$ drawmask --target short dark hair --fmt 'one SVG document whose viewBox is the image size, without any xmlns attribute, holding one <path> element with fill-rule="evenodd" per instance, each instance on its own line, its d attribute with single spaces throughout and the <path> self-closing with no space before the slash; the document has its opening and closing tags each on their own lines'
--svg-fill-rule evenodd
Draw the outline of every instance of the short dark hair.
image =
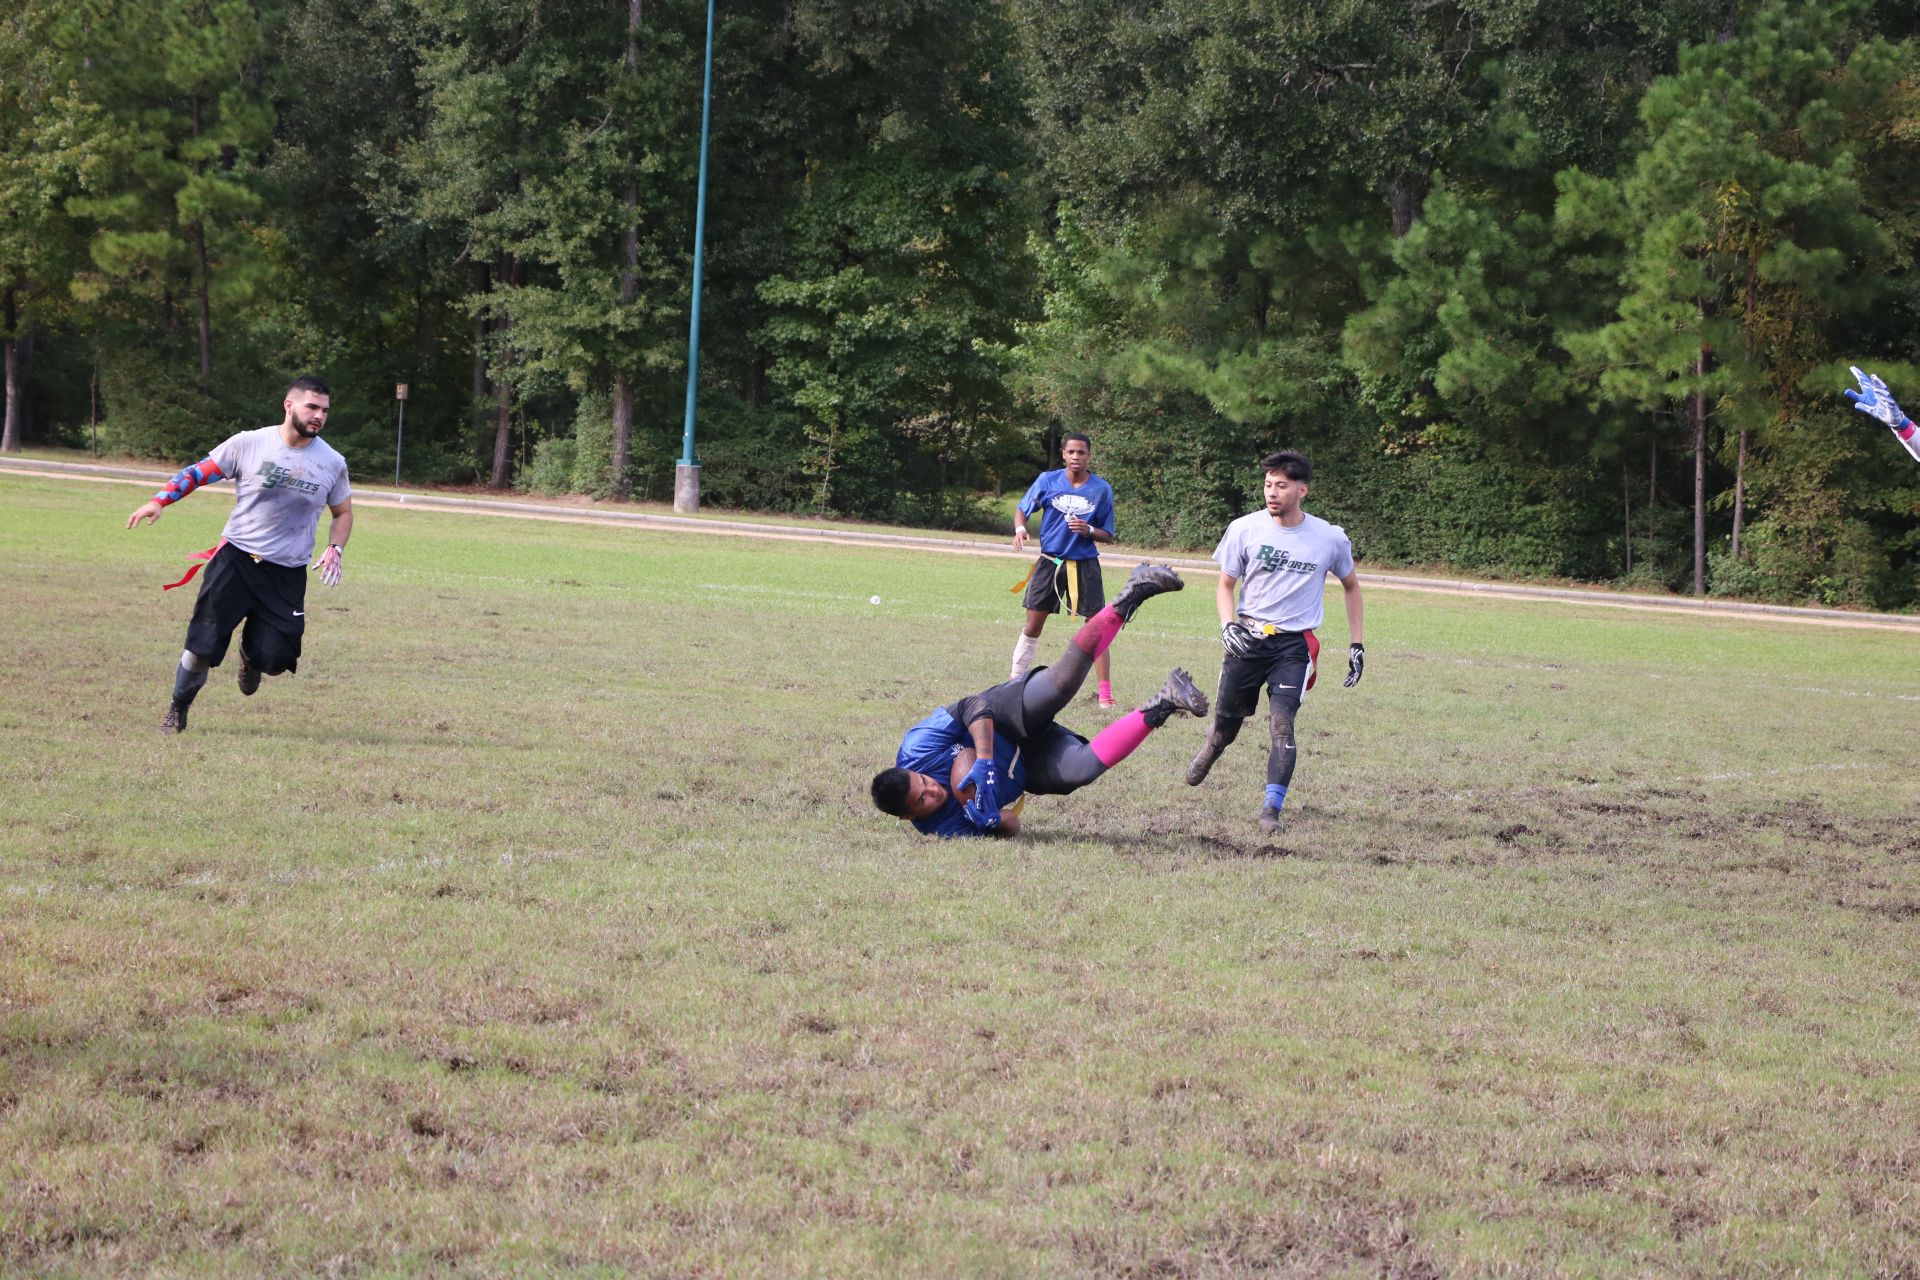
<svg viewBox="0 0 1920 1280">
<path fill-rule="evenodd" d="M 326 383 L 318 377 L 310 375 L 304 375 L 292 380 L 287 389 L 288 396 L 297 391 L 304 391 L 331 396 L 330 390 Z"/>
<path fill-rule="evenodd" d="M 896 817 L 906 818 L 911 785 L 911 773 L 903 767 L 891 767 L 876 773 L 871 784 L 871 793 L 874 805 L 881 811 Z"/>
<path fill-rule="evenodd" d="M 1063 450 L 1067 443 L 1077 440 L 1084 443 L 1091 452 L 1091 439 L 1086 433 L 1074 432 L 1063 436 L 1060 443 Z"/>
<path fill-rule="evenodd" d="M 1295 481 L 1304 483 L 1310 480 L 1312 472 L 1312 464 L 1306 456 L 1294 450 L 1281 450 L 1263 457 L 1261 464 L 1263 471 L 1268 473 L 1278 471 Z"/>
</svg>

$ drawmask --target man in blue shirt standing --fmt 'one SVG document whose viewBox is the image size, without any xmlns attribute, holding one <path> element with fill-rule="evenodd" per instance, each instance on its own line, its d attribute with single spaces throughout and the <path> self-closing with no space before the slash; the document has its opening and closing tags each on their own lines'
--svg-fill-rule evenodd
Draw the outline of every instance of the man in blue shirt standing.
<svg viewBox="0 0 1920 1280">
<path fill-rule="evenodd" d="M 1077 432 L 1062 439 L 1063 468 L 1044 472 L 1033 482 L 1017 506 L 1012 546 L 1024 550 L 1029 537 L 1028 518 L 1036 509 L 1042 512 L 1040 539 L 1041 554 L 1030 569 L 1024 601 L 1027 619 L 1012 656 L 1010 679 L 1019 679 L 1030 667 L 1048 615 L 1062 610 L 1083 621 L 1097 614 L 1105 605 L 1097 544 L 1114 542 L 1114 494 L 1106 481 L 1090 471 L 1091 439 Z M 1103 653 L 1097 661 L 1099 706 L 1113 708 L 1109 658 Z"/>
</svg>

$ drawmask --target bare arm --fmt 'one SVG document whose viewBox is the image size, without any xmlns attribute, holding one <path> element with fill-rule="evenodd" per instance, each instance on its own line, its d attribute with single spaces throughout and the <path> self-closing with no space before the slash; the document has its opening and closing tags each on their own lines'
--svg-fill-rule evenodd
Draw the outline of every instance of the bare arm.
<svg viewBox="0 0 1920 1280">
<path fill-rule="evenodd" d="M 330 507 L 332 518 L 329 529 L 329 544 L 318 561 L 323 584 L 329 587 L 339 585 L 344 547 L 351 533 L 353 518 L 350 498 Z"/>
<path fill-rule="evenodd" d="M 1223 628 L 1237 619 L 1236 591 L 1238 579 L 1223 572 L 1218 577 L 1216 591 L 1216 600 L 1219 620 Z"/>
<path fill-rule="evenodd" d="M 1014 549 L 1019 550 L 1023 548 L 1029 536 L 1029 531 L 1027 526 L 1028 514 L 1016 504 L 1014 523 L 1013 545 Z"/>
<path fill-rule="evenodd" d="M 350 536 L 353 525 L 353 515 L 351 498 L 329 508 L 331 517 L 328 540 L 329 546 L 344 549 Z"/>
<path fill-rule="evenodd" d="M 976 761 L 983 758 L 992 759 L 994 747 L 994 730 L 991 715 L 979 717 L 968 724 L 967 729 L 973 740 L 974 746 L 963 750 L 956 755 L 950 779 L 950 788 L 955 796 L 964 802 L 972 797 L 972 787 L 962 787 L 967 775 Z"/>
<path fill-rule="evenodd" d="M 1344 594 L 1344 602 L 1351 644 L 1357 645 L 1362 643 L 1363 633 L 1364 604 L 1357 570 L 1340 579 Z"/>
</svg>

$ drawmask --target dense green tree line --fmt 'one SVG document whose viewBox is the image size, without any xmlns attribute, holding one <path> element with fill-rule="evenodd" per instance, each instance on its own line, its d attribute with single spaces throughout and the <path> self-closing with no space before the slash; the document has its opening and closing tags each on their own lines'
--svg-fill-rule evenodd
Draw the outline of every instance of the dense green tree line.
<svg viewBox="0 0 1920 1280">
<path fill-rule="evenodd" d="M 718 28 L 699 414 L 703 493 L 709 502 L 952 524 L 973 521 L 985 496 L 1023 485 L 1065 429 L 1090 430 L 1130 541 L 1204 545 L 1258 493 L 1252 460 L 1281 443 L 1306 449 L 1323 469 L 1314 507 L 1347 525 L 1364 557 L 1893 607 L 1920 598 L 1920 469 L 1836 394 L 1860 362 L 1920 402 L 1916 5 L 1715 0 L 985 0 L 721 0 Z M 394 466 L 393 383 L 409 383 L 405 476 L 657 499 L 670 493 L 683 407 L 705 4 L 692 0 L 20 0 L 0 20 L 0 335 L 6 355 L 5 449 L 45 439 L 180 459 L 272 411 L 272 388 L 292 372 L 319 371 L 337 390 L 333 435 L 364 477 Z"/>
</svg>

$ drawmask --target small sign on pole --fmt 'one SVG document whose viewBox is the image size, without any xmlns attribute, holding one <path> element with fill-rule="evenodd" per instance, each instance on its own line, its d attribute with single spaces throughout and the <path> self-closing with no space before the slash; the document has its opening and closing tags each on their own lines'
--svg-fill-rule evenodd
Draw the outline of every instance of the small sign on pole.
<svg viewBox="0 0 1920 1280">
<path fill-rule="evenodd" d="M 408 383 L 397 383 L 395 393 L 397 404 L 395 480 L 397 486 L 400 482 L 402 447 L 404 432 L 404 416 L 405 404 L 408 398 Z"/>
</svg>

